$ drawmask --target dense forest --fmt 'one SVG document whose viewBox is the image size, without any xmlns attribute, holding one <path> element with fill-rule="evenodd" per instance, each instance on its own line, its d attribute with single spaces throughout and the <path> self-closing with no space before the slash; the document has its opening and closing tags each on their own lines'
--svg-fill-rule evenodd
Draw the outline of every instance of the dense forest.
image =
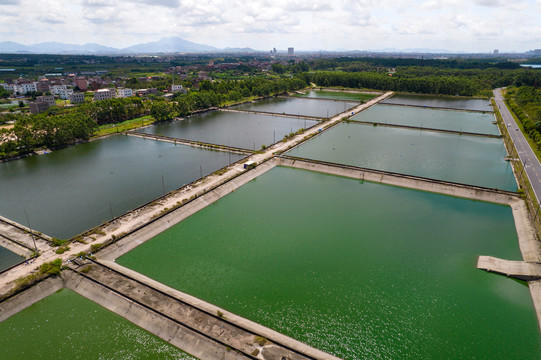
<svg viewBox="0 0 541 360">
<path fill-rule="evenodd" d="M 541 148 L 541 90 L 530 86 L 523 86 L 521 87 L 508 89 L 506 96 L 506 102 L 522 124 L 526 133 L 535 143 L 540 150 Z"/>
</svg>

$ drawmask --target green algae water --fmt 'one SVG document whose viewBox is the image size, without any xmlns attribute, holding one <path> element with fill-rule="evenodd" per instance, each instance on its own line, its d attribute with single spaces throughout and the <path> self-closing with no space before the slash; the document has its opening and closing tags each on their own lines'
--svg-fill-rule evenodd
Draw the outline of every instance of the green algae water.
<svg viewBox="0 0 541 360">
<path fill-rule="evenodd" d="M 402 94 L 398 94 L 382 101 L 382 103 L 417 106 L 426 107 L 445 108 L 461 110 L 486 111 L 490 112 L 493 111 L 490 101 L 486 99 L 480 99 L 461 97 L 442 96 L 424 95 Z"/>
<path fill-rule="evenodd" d="M 20 256 L 17 254 L 5 248 L 0 246 L 0 271 L 2 271 L 24 260 L 24 257 Z"/>
<path fill-rule="evenodd" d="M 297 93 L 293 96 L 300 97 L 304 97 L 322 99 L 338 100 L 342 100 L 357 101 L 357 102 L 370 100 L 378 95 L 371 94 L 367 94 L 356 92 L 333 91 L 317 90 L 310 90 L 303 94 Z"/>
<path fill-rule="evenodd" d="M 511 166 L 505 159 L 507 155 L 502 139 L 462 135 L 407 129 L 367 125 L 352 122 L 339 124 L 326 132 L 291 150 L 287 154 L 293 156 L 338 163 L 417 176 L 505 190 L 515 191 L 517 187 Z"/>
<path fill-rule="evenodd" d="M 263 145 L 267 146 L 281 140 L 286 135 L 302 128 L 306 129 L 316 124 L 317 121 L 307 119 L 246 113 L 215 111 L 192 116 L 183 120 L 155 125 L 141 130 L 145 133 L 156 134 L 177 138 L 230 146 L 254 150 L 259 150 Z"/>
<path fill-rule="evenodd" d="M 432 109 L 391 105 L 375 105 L 352 117 L 351 120 L 355 120 L 385 124 L 391 124 L 445 130 L 493 135 L 500 135 L 497 125 L 492 123 L 496 119 L 492 113 L 486 113 Z"/>
<path fill-rule="evenodd" d="M 0 323 L 0 358 L 5 360 L 68 359 L 96 359 L 121 360 L 132 359 L 191 360 L 195 359 L 173 346 L 131 323 L 125 319 L 103 308 L 89 300 L 67 289 L 63 289 Z"/>
<path fill-rule="evenodd" d="M 527 286 L 507 278 L 477 270 L 475 266 L 478 255 L 490 255 L 508 259 L 521 259 L 511 209 L 507 207 L 377 184 L 302 170 L 276 167 L 121 257 L 115 261 L 157 280 L 255 321 L 325 351 L 346 359 L 537 359 L 541 354 L 541 341 L 535 314 Z"/>
<path fill-rule="evenodd" d="M 88 229 L 156 198 L 168 192 L 200 178 L 201 174 L 206 175 L 242 158 L 241 155 L 195 148 L 181 145 L 127 136 L 115 136 L 90 142 L 52 152 L 46 155 L 30 157 L 0 164 L 0 215 L 58 238 L 69 238 Z M 26 219 L 25 210 L 28 215 L 29 225 Z"/>
<path fill-rule="evenodd" d="M 339 113 L 341 113 L 360 104 L 357 102 L 335 101 L 323 99 L 314 99 L 278 97 L 255 101 L 257 102 L 243 104 L 233 107 L 239 110 L 260 111 L 265 112 L 303 116 L 326 117 L 331 117 Z"/>
</svg>

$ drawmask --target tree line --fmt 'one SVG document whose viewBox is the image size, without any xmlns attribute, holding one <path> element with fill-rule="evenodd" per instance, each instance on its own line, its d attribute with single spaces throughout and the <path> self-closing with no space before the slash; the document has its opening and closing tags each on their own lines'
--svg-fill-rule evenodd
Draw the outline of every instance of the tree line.
<svg viewBox="0 0 541 360">
<path fill-rule="evenodd" d="M 182 117 L 196 111 L 213 107 L 219 107 L 232 102 L 236 102 L 253 97 L 259 97 L 286 93 L 305 88 L 307 85 L 306 81 L 297 77 L 292 78 L 284 78 L 276 80 L 269 80 L 258 78 L 254 78 L 242 80 L 234 80 L 212 81 L 205 80 L 200 83 L 198 91 L 190 91 L 185 94 L 178 94 L 170 101 L 157 101 L 153 102 L 150 108 L 150 114 L 158 121 L 166 121 L 178 116 Z"/>
<path fill-rule="evenodd" d="M 536 144 L 539 150 L 541 147 L 541 90 L 528 86 L 523 86 L 516 88 L 509 88 L 505 96 L 507 103 L 522 124 L 526 133 Z"/>
<path fill-rule="evenodd" d="M 232 101 L 237 101 L 254 96 L 264 96 L 288 92 L 306 87 L 306 83 L 298 78 L 285 78 L 276 80 L 250 79 L 239 81 L 203 81 L 200 85 L 200 89 L 191 91 L 185 94 L 178 94 L 172 99 L 168 101 L 163 100 L 145 101 L 137 97 L 108 99 L 94 102 L 85 102 L 71 109 L 61 109 L 57 107 L 52 107 L 43 113 L 30 115 L 22 114 L 3 114 L 3 121 L 15 122 L 13 129 L 0 129 L 0 159 L 12 157 L 28 153 L 37 148 L 45 147 L 54 149 L 66 146 L 76 141 L 86 141 L 94 134 L 100 125 L 113 124 L 136 118 L 150 113 L 156 121 L 166 121 L 178 116 L 185 116 L 195 111 L 224 105 Z"/>
</svg>

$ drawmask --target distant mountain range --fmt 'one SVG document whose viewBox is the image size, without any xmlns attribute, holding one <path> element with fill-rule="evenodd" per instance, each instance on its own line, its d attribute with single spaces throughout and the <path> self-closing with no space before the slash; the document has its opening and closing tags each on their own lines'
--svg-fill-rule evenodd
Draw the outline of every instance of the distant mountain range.
<svg viewBox="0 0 541 360">
<path fill-rule="evenodd" d="M 210 46 L 196 43 L 185 40 L 179 37 L 170 37 L 168 38 L 163 38 L 159 41 L 140 44 L 121 49 L 90 43 L 83 45 L 67 44 L 56 42 L 46 42 L 33 45 L 25 45 L 9 41 L 0 42 L 0 53 L 31 54 L 70 54 L 93 55 L 147 54 L 164 53 L 197 53 L 220 52 L 257 52 L 250 48 L 232 48 L 220 49 Z"/>
</svg>

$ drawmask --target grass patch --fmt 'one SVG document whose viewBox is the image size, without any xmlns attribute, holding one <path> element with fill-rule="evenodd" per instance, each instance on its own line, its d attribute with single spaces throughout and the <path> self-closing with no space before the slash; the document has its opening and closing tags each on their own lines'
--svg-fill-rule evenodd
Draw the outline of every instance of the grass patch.
<svg viewBox="0 0 541 360">
<path fill-rule="evenodd" d="M 90 249 L 92 254 L 93 253 L 94 253 L 98 251 L 102 248 L 103 244 L 92 244 Z"/>
<path fill-rule="evenodd" d="M 57 254 L 63 254 L 65 252 L 70 250 L 70 247 L 65 244 L 61 246 L 54 252 Z"/>
<path fill-rule="evenodd" d="M 65 243 L 66 243 L 67 240 L 63 239 L 60 239 L 53 237 L 52 236 L 51 241 L 53 244 L 53 246 L 61 246 Z"/>
<path fill-rule="evenodd" d="M 120 123 L 114 124 L 109 124 L 100 126 L 98 131 L 95 134 L 96 137 L 101 136 L 132 130 L 138 128 L 149 125 L 155 122 L 155 119 L 149 115 L 125 121 Z"/>
<path fill-rule="evenodd" d="M 16 286 L 7 294 L 3 297 L 7 297 L 13 294 L 26 289 L 30 287 L 39 281 L 49 276 L 54 276 L 59 275 L 62 267 L 62 259 L 57 259 L 55 260 L 41 265 L 36 272 L 27 276 L 18 278 L 15 281 Z"/>
<path fill-rule="evenodd" d="M 268 343 L 268 340 L 264 337 L 257 335 L 255 335 L 254 338 L 254 342 L 260 345 L 261 346 L 263 346 Z"/>
</svg>

